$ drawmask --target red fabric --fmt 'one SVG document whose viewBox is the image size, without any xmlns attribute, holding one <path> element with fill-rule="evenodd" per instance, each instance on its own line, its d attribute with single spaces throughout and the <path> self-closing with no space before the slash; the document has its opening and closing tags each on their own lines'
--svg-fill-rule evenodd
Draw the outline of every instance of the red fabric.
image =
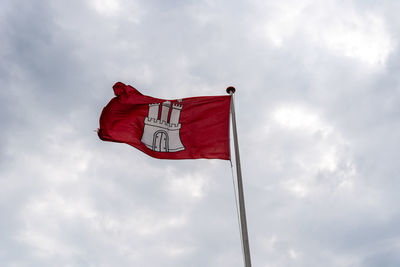
<svg viewBox="0 0 400 267">
<path fill-rule="evenodd" d="M 231 96 L 209 96 L 185 98 L 181 100 L 169 100 L 169 103 L 164 103 L 168 100 L 159 99 L 144 95 L 131 86 L 118 82 L 113 87 L 116 96 L 104 108 L 100 117 L 100 126 L 98 133 L 100 140 L 126 143 L 142 151 L 152 157 L 163 159 L 194 159 L 198 158 L 221 159 L 230 160 L 229 137 L 229 116 Z M 168 106 L 164 112 L 164 119 L 168 111 L 167 122 L 160 121 L 163 111 L 163 104 Z M 153 106 L 151 115 L 149 104 L 158 104 Z M 158 106 L 157 118 L 153 119 L 156 112 Z M 176 120 L 178 114 L 179 120 Z"/>
</svg>

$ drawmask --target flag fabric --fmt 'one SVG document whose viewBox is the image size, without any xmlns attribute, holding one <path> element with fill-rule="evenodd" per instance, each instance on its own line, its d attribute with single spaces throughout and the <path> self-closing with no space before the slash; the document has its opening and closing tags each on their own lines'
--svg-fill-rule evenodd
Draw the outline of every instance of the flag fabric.
<svg viewBox="0 0 400 267">
<path fill-rule="evenodd" d="M 101 140 L 108 141 L 126 143 L 142 151 L 152 157 L 163 159 L 193 159 L 202 158 L 230 160 L 229 137 L 229 118 L 231 95 L 194 97 L 172 100 L 159 99 L 142 94 L 132 86 L 117 82 L 113 87 L 115 96 L 104 108 L 100 117 L 100 127 L 97 134 Z"/>
</svg>

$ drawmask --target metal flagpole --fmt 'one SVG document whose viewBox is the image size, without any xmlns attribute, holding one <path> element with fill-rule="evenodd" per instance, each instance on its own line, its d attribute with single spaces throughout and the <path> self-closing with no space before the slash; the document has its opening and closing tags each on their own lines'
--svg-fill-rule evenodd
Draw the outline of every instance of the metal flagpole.
<svg viewBox="0 0 400 267">
<path fill-rule="evenodd" d="M 243 243 L 244 257 L 245 267 L 251 267 L 251 262 L 249 244 L 246 218 L 244 198 L 242 179 L 242 175 L 241 171 L 239 149 L 237 132 L 236 123 L 235 112 L 233 95 L 235 92 L 235 87 L 228 87 L 226 90 L 227 93 L 231 95 L 231 104 L 232 124 L 234 140 L 236 165 L 237 176 L 238 190 L 239 206 L 241 227 L 242 243 Z"/>
</svg>

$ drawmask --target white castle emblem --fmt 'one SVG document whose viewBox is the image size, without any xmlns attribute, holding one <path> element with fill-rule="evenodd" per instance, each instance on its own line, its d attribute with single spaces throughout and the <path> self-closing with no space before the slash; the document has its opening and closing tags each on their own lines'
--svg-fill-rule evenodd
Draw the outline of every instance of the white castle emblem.
<svg viewBox="0 0 400 267">
<path fill-rule="evenodd" d="M 171 101 L 166 101 L 161 104 L 162 107 L 160 119 L 158 118 L 160 103 L 149 104 L 148 115 L 144 121 L 144 128 L 142 137 L 141 142 L 145 144 L 148 148 L 154 151 L 163 152 L 175 152 L 180 151 L 185 149 L 180 139 L 180 132 L 181 124 L 179 123 L 180 113 L 183 106 L 177 103 L 172 104 L 172 108 L 169 121 L 168 123 L 168 117 L 171 106 Z"/>
</svg>

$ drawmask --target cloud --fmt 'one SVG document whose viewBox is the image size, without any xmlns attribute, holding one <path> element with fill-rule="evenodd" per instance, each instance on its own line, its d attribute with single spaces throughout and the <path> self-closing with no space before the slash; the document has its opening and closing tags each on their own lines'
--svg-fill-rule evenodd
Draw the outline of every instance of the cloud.
<svg viewBox="0 0 400 267">
<path fill-rule="evenodd" d="M 7 266 L 242 266 L 239 229 L 229 162 L 213 160 L 165 161 L 151 158 L 127 145 L 99 141 L 95 132 L 101 110 L 113 95 L 112 86 L 116 80 L 131 84 L 145 94 L 163 98 L 224 94 L 228 85 L 237 87 L 235 99 L 252 260 L 254 266 L 397 266 L 399 208 L 394 204 L 398 202 L 399 144 L 398 36 L 397 1 L 377 3 L 361 1 L 346 3 L 339 1 L 235 1 L 88 1 L 45 1 L 30 3 L 23 1 L 2 1 L 0 10 L 0 80 L 2 84 L 0 115 L 0 210 L 4 215 L 0 223 L 0 261 Z"/>
<path fill-rule="evenodd" d="M 370 10 L 366 11 L 361 9 L 357 9 L 353 4 L 347 3 L 338 5 L 336 1 L 330 1 L 322 3 L 313 1 L 288 1 L 271 4 L 260 3 L 266 13 L 271 15 L 267 21 L 256 28 L 256 32 L 265 36 L 265 38 L 275 46 L 280 47 L 289 42 L 295 39 L 309 43 L 313 46 L 325 48 L 335 54 L 356 59 L 373 67 L 384 66 L 387 59 L 394 48 L 393 38 L 388 31 L 383 14 Z"/>
</svg>

